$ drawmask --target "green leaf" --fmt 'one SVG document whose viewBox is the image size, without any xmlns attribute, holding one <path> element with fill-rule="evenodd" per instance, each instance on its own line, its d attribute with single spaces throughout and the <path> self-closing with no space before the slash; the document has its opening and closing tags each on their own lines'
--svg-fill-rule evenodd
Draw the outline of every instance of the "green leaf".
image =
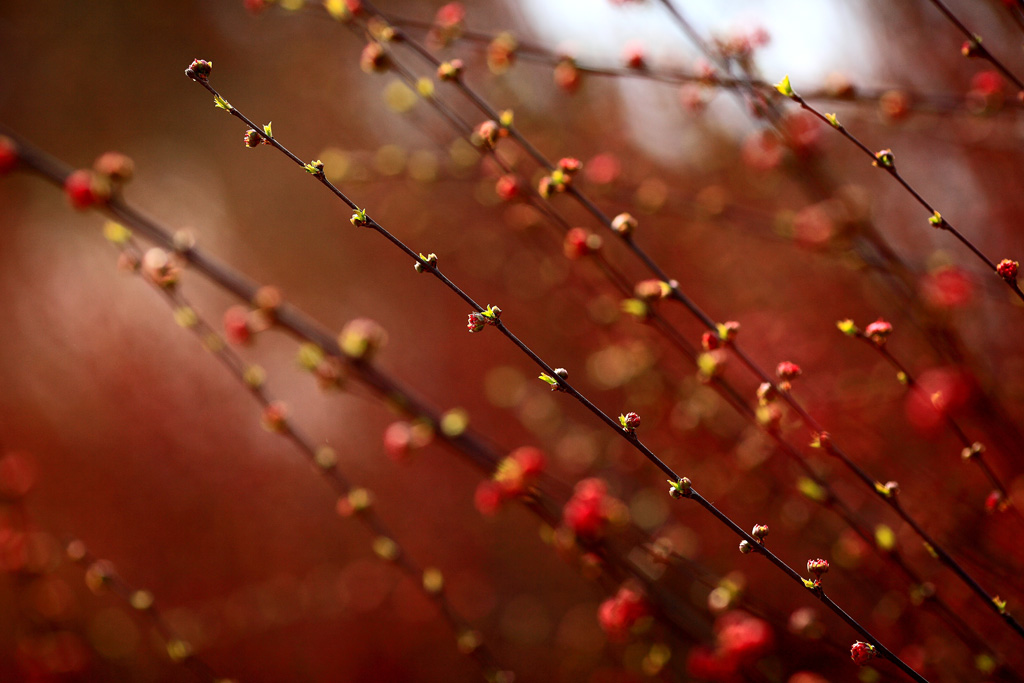
<svg viewBox="0 0 1024 683">
<path fill-rule="evenodd" d="M 621 304 L 622 311 L 637 318 L 645 318 L 648 314 L 648 306 L 644 301 L 637 299 L 632 298 L 628 299 L 625 299 Z"/>
<path fill-rule="evenodd" d="M 779 83 L 775 85 L 776 90 L 781 94 L 787 97 L 794 97 L 794 92 L 791 86 L 790 80 L 787 74 Z"/>
<path fill-rule="evenodd" d="M 552 386 L 558 386 L 558 381 L 554 378 L 547 374 L 542 372 L 538 378 Z"/>
<path fill-rule="evenodd" d="M 845 319 L 836 323 L 837 328 L 843 333 L 848 336 L 855 336 L 859 331 L 854 322 L 850 319 Z"/>
<path fill-rule="evenodd" d="M 836 129 L 841 129 L 842 127 L 837 118 L 836 114 L 832 113 L 827 113 L 823 115 L 829 123 Z"/>
<path fill-rule="evenodd" d="M 271 128 L 272 122 L 269 122 L 269 123 L 263 126 L 263 130 L 267 137 L 269 138 L 273 138 L 272 130 Z"/>
<path fill-rule="evenodd" d="M 233 110 L 233 107 L 224 98 L 219 95 L 215 95 L 215 106 L 229 112 Z"/>
</svg>

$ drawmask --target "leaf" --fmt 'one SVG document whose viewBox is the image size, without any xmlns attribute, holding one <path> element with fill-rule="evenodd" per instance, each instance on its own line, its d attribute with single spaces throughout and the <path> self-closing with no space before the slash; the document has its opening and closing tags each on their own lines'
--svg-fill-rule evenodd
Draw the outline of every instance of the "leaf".
<svg viewBox="0 0 1024 683">
<path fill-rule="evenodd" d="M 219 95 L 215 95 L 215 106 L 229 112 L 233 110 L 233 107 L 224 98 Z"/>
<path fill-rule="evenodd" d="M 791 86 L 790 80 L 787 74 L 779 83 L 775 85 L 776 90 L 781 94 L 787 97 L 794 97 L 794 92 Z"/>
</svg>

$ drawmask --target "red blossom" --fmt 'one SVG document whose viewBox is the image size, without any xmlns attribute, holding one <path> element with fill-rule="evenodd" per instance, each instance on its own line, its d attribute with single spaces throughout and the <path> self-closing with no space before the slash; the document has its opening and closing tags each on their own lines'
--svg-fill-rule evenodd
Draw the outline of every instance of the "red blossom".
<svg viewBox="0 0 1024 683">
<path fill-rule="evenodd" d="M 570 94 L 575 93 L 578 89 L 581 83 L 581 74 L 573 58 L 565 57 L 556 65 L 553 76 L 555 84 L 560 88 Z"/>
<path fill-rule="evenodd" d="M 489 480 L 484 480 L 478 485 L 474 495 L 474 504 L 477 510 L 482 514 L 489 516 L 495 515 L 501 505 L 504 496 L 500 485 L 493 481 Z"/>
<path fill-rule="evenodd" d="M 749 663 L 761 657 L 771 648 L 774 636 L 768 623 L 741 611 L 737 610 L 725 613 L 715 623 L 718 650 L 723 657 L 735 659 L 741 664 Z"/>
<path fill-rule="evenodd" d="M 244 306 L 239 305 L 230 307 L 225 311 L 223 319 L 223 325 L 227 341 L 232 344 L 239 345 L 247 344 L 251 340 L 252 332 L 249 322 L 249 310 Z"/>
<path fill-rule="evenodd" d="M 65 180 L 64 187 L 65 193 L 74 208 L 83 210 L 95 205 L 104 203 L 110 198 L 109 185 L 90 170 L 80 169 L 69 174 Z"/>
<path fill-rule="evenodd" d="M 974 293 L 974 286 L 968 274 L 963 270 L 955 266 L 943 266 L 924 277 L 922 285 L 922 293 L 925 299 L 932 307 L 946 309 L 961 307 L 970 302 Z"/>
<path fill-rule="evenodd" d="M 649 614 L 649 608 L 643 596 L 632 587 L 622 586 L 614 597 L 608 599 L 601 604 L 598 611 L 598 617 L 601 627 L 605 632 L 610 640 L 622 642 L 627 639 L 629 632 L 638 621 Z"/>
<path fill-rule="evenodd" d="M 401 461 L 405 459 L 408 455 L 413 437 L 411 426 L 407 422 L 401 421 L 396 421 L 389 425 L 385 431 L 383 440 L 385 451 L 392 460 Z"/>
<path fill-rule="evenodd" d="M 577 483 L 573 495 L 563 508 L 563 523 L 578 536 L 585 537 L 598 537 L 603 533 L 608 521 L 607 511 L 609 499 L 607 492 L 607 486 L 603 480 L 596 478 L 588 478 Z"/>
<path fill-rule="evenodd" d="M 512 174 L 507 174 L 502 176 L 497 180 L 495 188 L 498 196 L 502 201 L 509 202 L 521 196 L 522 192 L 522 184 L 518 177 Z"/>
<path fill-rule="evenodd" d="M 865 333 L 876 345 L 881 346 L 885 343 L 886 339 L 890 336 L 893 330 L 891 323 L 880 318 L 876 321 L 868 325 L 865 329 Z"/>
</svg>

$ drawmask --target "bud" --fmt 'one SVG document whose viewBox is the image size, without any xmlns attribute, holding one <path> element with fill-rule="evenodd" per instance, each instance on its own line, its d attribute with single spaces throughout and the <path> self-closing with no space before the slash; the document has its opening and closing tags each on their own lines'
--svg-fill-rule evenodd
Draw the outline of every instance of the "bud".
<svg viewBox="0 0 1024 683">
<path fill-rule="evenodd" d="M 206 60 L 196 59 L 190 65 L 186 71 L 187 76 L 196 81 L 207 81 L 212 71 L 212 62 Z"/>
<path fill-rule="evenodd" d="M 96 159 L 93 166 L 94 170 L 99 174 L 106 177 L 113 183 L 122 184 L 129 181 L 133 177 L 134 171 L 134 163 L 130 157 L 118 152 L 107 152 Z"/>
<path fill-rule="evenodd" d="M 634 412 L 630 412 L 619 416 L 619 421 L 624 431 L 630 434 L 634 434 L 636 429 L 640 426 L 640 416 Z"/>
<path fill-rule="evenodd" d="M 370 41 L 364 48 L 360 57 L 360 66 L 363 71 L 367 73 L 384 72 L 390 67 L 390 59 L 382 44 L 375 41 Z"/>
<path fill-rule="evenodd" d="M 996 272 L 1007 282 L 1012 283 L 1016 281 L 1019 268 L 1019 262 L 1008 259 L 1004 259 L 996 266 Z"/>
<path fill-rule="evenodd" d="M 876 656 L 876 650 L 873 645 L 860 641 L 856 641 L 851 648 L 851 657 L 854 662 L 859 665 L 863 665 Z"/>
<path fill-rule="evenodd" d="M 808 560 L 807 565 L 807 571 L 816 577 L 816 583 L 819 581 L 822 575 L 828 572 L 829 568 L 829 564 L 825 559 L 818 559 Z"/>
<path fill-rule="evenodd" d="M 873 165 L 877 167 L 890 168 L 894 168 L 894 155 L 892 151 L 887 148 L 876 153 Z"/>
<path fill-rule="evenodd" d="M 639 225 L 637 221 L 630 213 L 621 213 L 612 220 L 611 227 L 615 232 L 624 237 L 631 235 Z"/>
<path fill-rule="evenodd" d="M 776 373 L 779 378 L 786 381 L 794 379 L 802 374 L 801 368 L 797 365 L 788 361 L 784 361 L 779 363 L 776 369 Z"/>
<path fill-rule="evenodd" d="M 875 322 L 870 324 L 866 327 L 864 332 L 876 346 L 882 347 L 893 330 L 892 324 L 880 318 Z"/>
<path fill-rule="evenodd" d="M 170 254 L 161 248 L 155 247 L 148 250 L 144 255 L 142 261 L 142 272 L 156 284 L 162 287 L 169 288 L 177 284 L 180 277 L 181 269 Z"/>
<path fill-rule="evenodd" d="M 377 322 L 366 318 L 357 318 L 347 323 L 339 336 L 338 342 L 342 352 L 351 358 L 369 362 L 385 344 L 387 340 L 387 333 Z"/>
<path fill-rule="evenodd" d="M 464 67 L 462 60 L 458 59 L 444 62 L 437 68 L 437 76 L 439 80 L 446 81 L 456 81 L 461 77 Z"/>
</svg>

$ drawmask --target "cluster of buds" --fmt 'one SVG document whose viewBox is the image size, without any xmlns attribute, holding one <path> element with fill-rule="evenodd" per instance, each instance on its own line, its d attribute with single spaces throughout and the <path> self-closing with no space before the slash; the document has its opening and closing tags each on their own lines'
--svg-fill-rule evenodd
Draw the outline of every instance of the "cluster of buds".
<svg viewBox="0 0 1024 683">
<path fill-rule="evenodd" d="M 200 59 L 194 59 L 186 70 L 185 74 L 194 81 L 207 81 L 212 72 L 212 62 Z"/>
<path fill-rule="evenodd" d="M 488 305 L 483 311 L 470 313 L 468 316 L 468 322 L 467 327 L 468 331 L 472 333 L 481 331 L 488 325 L 497 325 L 501 314 L 501 309 L 495 306 Z"/>
<path fill-rule="evenodd" d="M 546 460 L 542 451 L 533 447 L 520 447 L 513 451 L 499 463 L 491 479 L 481 482 L 476 491 L 474 499 L 476 507 L 482 514 L 491 515 L 495 513 L 503 502 L 527 494 L 546 466 Z"/>
<path fill-rule="evenodd" d="M 650 609 L 641 592 L 633 587 L 623 585 L 615 596 L 603 602 L 598 609 L 598 619 L 601 627 L 612 641 L 622 642 L 626 640 L 630 632 L 639 622 L 650 614 Z"/>
<path fill-rule="evenodd" d="M 1019 262 L 1008 259 L 1002 259 L 996 267 L 996 273 L 1008 283 L 1015 283 L 1017 279 L 1019 268 Z"/>
<path fill-rule="evenodd" d="M 755 540 L 758 545 L 764 545 L 763 540 L 768 534 L 769 531 L 767 525 L 754 525 L 751 535 Z M 754 551 L 754 544 L 751 544 L 748 540 L 744 539 L 739 544 L 739 551 L 743 554 L 748 554 Z"/>
<path fill-rule="evenodd" d="M 691 480 L 687 477 L 683 477 L 675 481 L 667 480 L 670 485 L 669 493 L 671 497 L 677 499 L 687 497 L 690 495 L 692 488 Z"/>
<path fill-rule="evenodd" d="M 255 129 L 247 129 L 244 134 L 243 139 L 244 145 L 248 148 L 254 148 L 261 144 L 270 144 L 270 141 L 273 136 L 271 124 L 269 123 L 263 126 L 262 132 Z"/>
<path fill-rule="evenodd" d="M 544 198 L 548 198 L 554 193 L 564 192 L 571 184 L 574 176 L 578 171 L 582 169 L 582 164 L 578 159 L 566 157 L 561 159 L 558 163 L 557 167 L 549 174 L 541 178 L 538 185 L 538 193 Z"/>
<path fill-rule="evenodd" d="M 708 331 L 702 334 L 701 341 L 702 348 L 706 351 L 711 351 L 727 345 L 734 341 L 740 328 L 740 324 L 735 321 L 728 321 L 724 323 L 718 323 L 714 332 Z"/>
<path fill-rule="evenodd" d="M 619 416 L 619 422 L 622 428 L 627 434 L 634 435 L 636 430 L 640 425 L 641 420 L 639 415 L 634 412 L 630 412 Z"/>
<path fill-rule="evenodd" d="M 414 268 L 417 273 L 421 273 L 430 268 L 436 268 L 438 257 L 434 252 L 427 255 L 419 254 L 420 259 L 414 263 Z"/>
<path fill-rule="evenodd" d="M 118 152 L 108 152 L 95 159 L 92 168 L 75 170 L 66 177 L 64 183 L 64 191 L 73 208 L 83 210 L 94 206 L 106 204 L 115 193 L 132 178 L 134 171 L 134 163 L 129 157 Z M 0 144 L 0 166 L 11 168 L 17 160 L 12 143 L 8 138 L 2 138 L 8 144 Z"/>
</svg>

